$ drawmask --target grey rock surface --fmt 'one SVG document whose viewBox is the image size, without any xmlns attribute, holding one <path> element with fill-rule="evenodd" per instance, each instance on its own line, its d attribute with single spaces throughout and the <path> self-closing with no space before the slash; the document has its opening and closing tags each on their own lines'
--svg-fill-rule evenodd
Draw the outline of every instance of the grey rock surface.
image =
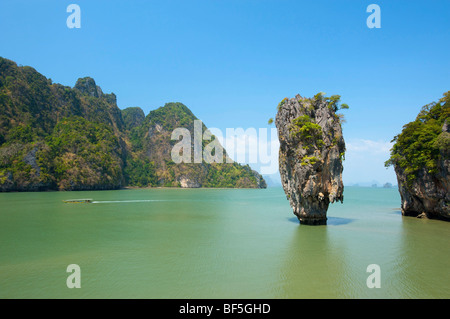
<svg viewBox="0 0 450 319">
<path fill-rule="evenodd" d="M 279 159 L 279 169 L 283 188 L 295 215 L 297 216 L 301 224 L 318 225 L 326 224 L 327 219 L 326 215 L 329 204 L 338 201 L 342 202 L 344 186 L 342 180 L 343 166 L 342 162 L 345 154 L 345 143 L 343 138 L 340 119 L 328 100 L 324 98 L 304 98 L 298 95 L 294 98 L 283 100 L 279 106 L 275 121 L 280 142 Z"/>
<path fill-rule="evenodd" d="M 442 152 L 437 167 L 437 173 L 429 173 L 426 168 L 421 169 L 417 174 L 417 176 L 412 182 L 410 186 L 408 184 L 406 170 L 398 165 L 394 165 L 395 171 L 397 176 L 399 191 L 401 198 L 401 208 L 403 216 L 412 216 L 422 218 L 438 219 L 450 221 L 450 159 L 450 150 L 447 149 Z M 441 132 L 449 132 L 449 127 L 445 121 Z"/>
</svg>

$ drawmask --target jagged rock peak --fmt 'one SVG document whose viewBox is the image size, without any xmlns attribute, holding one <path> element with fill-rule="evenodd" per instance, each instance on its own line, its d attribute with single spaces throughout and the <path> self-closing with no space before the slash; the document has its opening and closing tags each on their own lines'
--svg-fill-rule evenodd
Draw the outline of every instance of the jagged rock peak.
<svg viewBox="0 0 450 319">
<path fill-rule="evenodd" d="M 97 97 L 97 98 L 103 96 L 103 93 L 100 87 L 96 85 L 96 83 L 94 79 L 90 77 L 85 77 L 83 78 L 79 78 L 76 83 L 74 87 L 74 88 L 84 94 L 86 94 L 90 96 Z"/>
<path fill-rule="evenodd" d="M 320 93 L 312 98 L 306 98 L 299 95 L 292 99 L 285 98 L 279 104 L 275 122 L 280 142 L 279 159 L 279 169 L 283 188 L 289 201 L 294 213 L 298 218 L 301 224 L 320 225 L 326 224 L 327 219 L 326 215 L 329 204 L 338 201 L 343 201 L 343 188 L 342 176 L 343 166 L 342 162 L 345 154 L 345 143 L 343 138 L 341 125 L 342 117 L 335 113 L 341 108 L 349 108 L 346 104 L 339 105 L 340 96 L 336 95 L 327 98 Z"/>
<path fill-rule="evenodd" d="M 97 86 L 95 81 L 93 78 L 89 77 L 85 77 L 83 78 L 79 78 L 76 83 L 74 87 L 75 90 L 77 90 L 83 94 L 98 98 L 103 98 L 105 99 L 107 103 L 118 106 L 117 105 L 117 98 L 115 94 L 113 93 L 107 94 L 103 93 L 102 89 L 98 86 Z"/>
</svg>

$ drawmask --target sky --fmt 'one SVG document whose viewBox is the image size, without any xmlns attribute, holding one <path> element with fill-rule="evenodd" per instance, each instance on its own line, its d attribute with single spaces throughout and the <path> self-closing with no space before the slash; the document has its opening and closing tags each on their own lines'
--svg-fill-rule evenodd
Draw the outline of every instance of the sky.
<svg viewBox="0 0 450 319">
<path fill-rule="evenodd" d="M 291 98 L 298 94 L 309 97 L 323 91 L 328 95 L 339 94 L 350 109 L 344 111 L 347 122 L 342 126 L 347 148 L 343 177 L 344 184 L 397 183 L 393 168 L 386 169 L 383 164 L 388 157 L 392 138 L 401 132 L 403 125 L 415 119 L 422 106 L 438 99 L 450 88 L 450 0 L 419 1 L 335 0 L 300 1 L 274 0 L 214 0 L 150 1 L 44 0 L 40 1 L 2 0 L 0 4 L 0 56 L 10 59 L 21 65 L 29 65 L 55 82 L 72 87 L 79 77 L 92 76 L 105 93 L 115 92 L 120 108 L 139 106 L 147 113 L 169 102 L 182 102 L 209 127 L 215 127 L 225 132 L 226 128 L 273 128 L 267 124 L 269 118 L 275 117 L 277 104 L 285 97 Z M 68 28 L 66 22 L 69 15 L 66 8 L 72 3 L 80 6 L 81 28 Z M 368 28 L 366 21 L 370 14 L 366 9 L 372 2 L 380 7 L 381 28 Z M 267 145 L 277 142 L 276 136 L 267 140 Z M 259 170 L 261 165 L 257 163 L 252 166 Z"/>
</svg>

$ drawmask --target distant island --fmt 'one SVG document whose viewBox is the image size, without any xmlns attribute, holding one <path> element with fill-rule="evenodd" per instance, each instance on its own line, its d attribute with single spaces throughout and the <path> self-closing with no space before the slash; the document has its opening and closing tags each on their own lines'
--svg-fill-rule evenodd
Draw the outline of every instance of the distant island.
<svg viewBox="0 0 450 319">
<path fill-rule="evenodd" d="M 192 128 L 196 116 L 183 103 L 169 103 L 145 115 L 140 107 L 132 107 L 122 110 L 118 108 L 115 93 L 105 94 L 91 77 L 79 78 L 73 88 L 54 83 L 31 67 L 18 65 L 13 61 L 0 57 L 0 191 L 89 190 L 119 189 L 126 186 L 147 187 L 210 187 L 233 188 L 265 188 L 266 184 L 263 177 L 248 166 L 235 163 L 184 163 L 176 164 L 171 160 L 170 152 L 175 141 L 171 140 L 171 132 L 178 127 Z M 207 129 L 203 124 L 203 132 Z"/>
<path fill-rule="evenodd" d="M 416 120 L 405 125 L 401 133 L 393 138 L 394 143 L 389 160 L 384 164 L 388 166 L 393 165 L 397 176 L 399 190 L 401 197 L 401 207 L 403 215 L 439 219 L 450 221 L 450 181 L 449 177 L 450 167 L 450 91 L 447 91 L 439 101 L 425 105 L 417 116 Z"/>
</svg>

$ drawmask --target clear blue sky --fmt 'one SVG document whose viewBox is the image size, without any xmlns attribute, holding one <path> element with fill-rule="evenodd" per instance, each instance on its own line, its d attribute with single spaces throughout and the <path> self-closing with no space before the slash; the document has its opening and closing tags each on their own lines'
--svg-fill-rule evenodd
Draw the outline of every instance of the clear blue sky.
<svg viewBox="0 0 450 319">
<path fill-rule="evenodd" d="M 275 115 L 277 104 L 281 99 L 299 94 L 310 97 L 320 91 L 342 95 L 341 99 L 351 107 L 346 112 L 347 122 L 344 126 L 344 136 L 348 146 L 343 183 L 373 181 L 397 183 L 392 169 L 387 171 L 380 165 L 387 157 L 386 145 L 408 121 L 413 120 L 423 105 L 440 98 L 450 87 L 450 0 L 417 1 L 393 0 L 388 1 L 320 0 L 314 1 L 222 0 L 142 1 L 52 0 L 43 1 L 1 0 L 0 5 L 0 55 L 23 65 L 30 65 L 55 82 L 73 86 L 78 77 L 92 76 L 105 93 L 114 92 L 118 97 L 118 107 L 140 106 L 146 113 L 171 101 L 183 102 L 208 126 L 224 129 L 228 127 L 268 127 L 267 120 Z M 66 27 L 67 5 L 75 3 L 81 7 L 81 29 L 70 29 Z M 368 29 L 366 7 L 373 2 L 381 7 L 381 29 Z"/>
</svg>

